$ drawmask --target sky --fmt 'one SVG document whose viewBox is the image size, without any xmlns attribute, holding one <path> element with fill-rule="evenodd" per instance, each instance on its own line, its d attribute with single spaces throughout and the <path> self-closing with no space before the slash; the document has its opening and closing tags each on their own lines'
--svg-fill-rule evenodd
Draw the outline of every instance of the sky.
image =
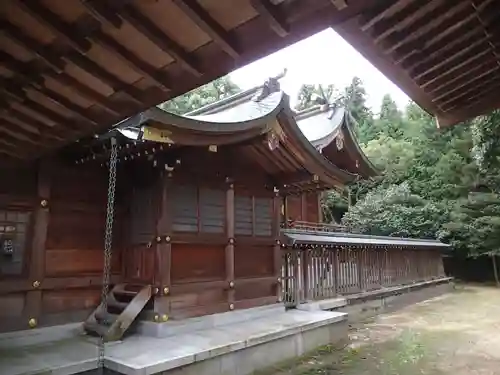
<svg viewBox="0 0 500 375">
<path fill-rule="evenodd" d="M 358 76 L 362 81 L 367 93 L 367 105 L 372 109 L 374 113 L 378 113 L 384 94 L 390 94 L 400 109 L 404 109 L 409 100 L 407 96 L 394 84 L 381 73 L 348 43 L 332 29 L 327 29 L 321 32 L 266 57 L 256 61 L 233 72 L 229 75 L 234 83 L 238 84 L 243 90 L 262 84 L 270 77 L 278 75 L 286 68 L 287 72 L 285 77 L 280 80 L 281 87 L 291 98 L 293 105 L 301 84 L 333 84 L 340 90 L 349 84 L 353 76 Z"/>
</svg>

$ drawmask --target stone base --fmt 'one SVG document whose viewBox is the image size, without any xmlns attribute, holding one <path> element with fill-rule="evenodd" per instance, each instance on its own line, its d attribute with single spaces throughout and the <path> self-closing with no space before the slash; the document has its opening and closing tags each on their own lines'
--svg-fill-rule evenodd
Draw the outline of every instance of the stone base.
<svg viewBox="0 0 500 375">
<path fill-rule="evenodd" d="M 196 374 L 213 375 L 225 374 L 230 375 L 245 375 L 287 359 L 293 358 L 322 345 L 338 342 L 347 338 L 347 313 L 317 311 L 311 312 L 293 310 L 264 316 L 242 322 L 222 325 L 210 329 L 192 330 L 162 338 L 153 338 L 142 336 L 134 336 L 106 350 L 106 366 L 118 374 L 135 375 L 143 374 L 182 375 Z M 251 314 L 252 308 L 246 311 Z"/>
<path fill-rule="evenodd" d="M 285 312 L 285 308 L 283 304 L 273 304 L 264 306 L 227 312 L 180 320 L 174 320 L 161 323 L 142 321 L 138 323 L 136 330 L 137 333 L 147 336 L 158 337 L 165 337 L 197 331 L 211 329 L 228 325 L 242 323 Z"/>
<path fill-rule="evenodd" d="M 346 296 L 332 299 L 317 301 L 313 301 L 299 305 L 298 309 L 306 311 L 338 311 L 347 313 L 349 322 L 356 322 L 383 312 L 393 311 L 411 304 L 417 303 L 443 294 L 449 292 L 453 289 L 452 278 L 447 277 L 439 279 L 422 282 L 401 286 L 390 287 Z"/>
<path fill-rule="evenodd" d="M 226 313 L 214 315 L 205 319 L 186 320 L 185 322 L 173 322 L 171 335 L 159 338 L 135 334 L 128 337 L 123 341 L 106 344 L 105 353 L 105 374 L 148 375 L 158 374 L 167 375 L 187 375 L 192 374 L 217 375 L 221 374 L 234 375 L 246 375 L 267 366 L 298 356 L 319 346 L 338 342 L 347 339 L 347 314 L 339 312 L 319 311 L 284 311 L 283 307 L 266 309 L 260 308 L 244 310 L 232 317 Z M 0 375 L 42 375 L 49 374 L 68 375 L 75 374 L 96 375 L 102 373 L 97 369 L 98 347 L 98 339 L 93 337 L 77 335 L 71 338 L 64 337 L 54 341 L 58 336 L 53 334 L 46 337 L 49 341 L 23 347 L 0 350 Z M 200 322 L 206 325 L 200 329 Z"/>
</svg>

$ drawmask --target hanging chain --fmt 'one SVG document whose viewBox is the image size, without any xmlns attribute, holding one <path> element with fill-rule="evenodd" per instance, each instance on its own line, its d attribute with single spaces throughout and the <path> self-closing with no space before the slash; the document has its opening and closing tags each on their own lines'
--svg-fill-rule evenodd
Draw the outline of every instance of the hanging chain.
<svg viewBox="0 0 500 375">
<path fill-rule="evenodd" d="M 111 265 L 113 228 L 115 196 L 116 178 L 117 150 L 117 143 L 115 138 L 111 138 L 111 149 L 109 163 L 109 170 L 108 193 L 107 201 L 106 222 L 104 244 L 104 264 L 102 286 L 101 303 L 104 313 L 107 313 L 107 302 L 109 290 Z M 100 335 L 98 365 L 104 372 L 104 335 Z"/>
</svg>

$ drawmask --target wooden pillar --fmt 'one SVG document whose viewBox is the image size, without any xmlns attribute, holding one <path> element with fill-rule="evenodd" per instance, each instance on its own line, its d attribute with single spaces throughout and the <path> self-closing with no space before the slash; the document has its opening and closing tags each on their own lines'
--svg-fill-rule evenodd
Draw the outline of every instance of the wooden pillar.
<svg viewBox="0 0 500 375">
<path fill-rule="evenodd" d="M 24 309 L 24 313 L 27 325 L 32 328 L 36 327 L 39 323 L 42 307 L 42 294 L 41 287 L 43 283 L 45 271 L 45 246 L 49 221 L 49 215 L 51 182 L 52 164 L 51 160 L 43 160 L 38 167 L 37 192 L 37 198 L 36 205 L 34 209 L 33 230 L 29 267 L 29 278 L 32 288 L 27 294 L 26 299 L 26 304 Z"/>
<path fill-rule="evenodd" d="M 359 248 L 357 249 L 356 250 L 357 254 L 357 259 L 358 279 L 359 287 L 361 291 L 365 291 L 364 274 L 364 248 Z"/>
<path fill-rule="evenodd" d="M 167 173 L 161 176 L 158 186 L 158 214 L 156 226 L 155 278 L 154 283 L 158 291 L 155 298 L 155 312 L 160 313 L 160 321 L 166 321 L 170 312 L 170 304 L 169 297 L 171 286 L 171 265 L 172 215 L 172 211 L 169 204 L 170 198 L 169 198 L 171 182 L 171 174 Z"/>
<path fill-rule="evenodd" d="M 226 279 L 227 284 L 229 288 L 227 293 L 227 297 L 229 310 L 234 310 L 235 294 L 234 286 L 235 284 L 234 261 L 235 223 L 235 200 L 234 185 L 231 180 L 227 180 L 228 185 L 226 192 L 226 229 L 227 243 L 225 249 L 225 257 Z"/>
<path fill-rule="evenodd" d="M 318 214 L 318 223 L 323 223 L 323 214 L 321 201 L 322 195 L 322 193 L 317 193 L 316 195 Z"/>
<path fill-rule="evenodd" d="M 300 202 L 301 202 L 300 206 L 301 212 L 301 220 L 305 222 L 309 221 L 307 220 L 307 197 L 306 193 L 302 193 L 300 197 L 301 198 Z"/>
<path fill-rule="evenodd" d="M 280 303 L 281 299 L 282 290 L 281 277 L 283 262 L 281 246 L 281 237 L 280 239 L 281 231 L 280 225 L 281 223 L 281 209 L 283 204 L 284 210 L 285 215 L 286 211 L 285 197 L 280 197 L 279 192 L 275 192 L 275 195 L 273 199 L 273 209 L 272 232 L 275 239 L 275 243 L 273 249 L 273 266 L 274 274 L 276 278 L 277 282 L 277 286 L 275 291 L 277 300 Z M 285 217 L 285 224 L 286 222 L 286 215 Z"/>
</svg>

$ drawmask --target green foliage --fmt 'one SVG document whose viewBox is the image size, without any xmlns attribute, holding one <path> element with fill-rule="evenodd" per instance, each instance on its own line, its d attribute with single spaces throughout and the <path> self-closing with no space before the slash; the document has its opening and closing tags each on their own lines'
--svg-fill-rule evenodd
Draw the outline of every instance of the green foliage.
<svg viewBox="0 0 500 375">
<path fill-rule="evenodd" d="M 181 115 L 210 104 L 240 92 L 241 90 L 228 76 L 224 76 L 213 81 L 203 86 L 201 86 L 185 94 L 163 103 L 159 105 L 160 108 L 166 111 L 176 114 Z"/>
<path fill-rule="evenodd" d="M 333 84 L 325 85 L 303 84 L 300 88 L 297 96 L 298 102 L 295 108 L 296 111 L 300 111 L 308 108 L 313 106 L 317 104 L 321 101 L 328 103 L 332 103 L 338 99 L 339 95 Z"/>
<path fill-rule="evenodd" d="M 354 231 L 359 231 L 366 234 L 405 237 L 433 238 L 445 216 L 444 210 L 433 202 L 429 202 L 420 196 L 412 193 L 408 183 L 397 185 L 392 185 L 386 188 L 380 187 L 370 192 L 344 215 L 343 224 Z"/>
</svg>

